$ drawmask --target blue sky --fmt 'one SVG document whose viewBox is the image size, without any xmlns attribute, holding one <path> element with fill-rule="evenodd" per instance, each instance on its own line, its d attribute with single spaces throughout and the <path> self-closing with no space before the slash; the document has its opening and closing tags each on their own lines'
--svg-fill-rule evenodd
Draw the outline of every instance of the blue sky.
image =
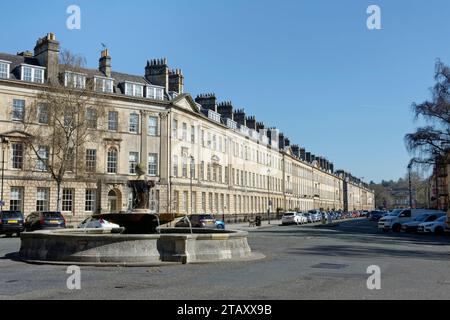
<svg viewBox="0 0 450 320">
<path fill-rule="evenodd" d="M 113 70 L 143 75 L 146 59 L 167 57 L 171 68 L 181 68 L 185 76 L 185 90 L 195 96 L 203 92 L 215 92 L 220 100 L 231 100 L 236 108 L 245 108 L 248 115 L 255 115 L 257 120 L 279 128 L 295 143 L 305 147 L 317 155 L 323 155 L 335 163 L 335 167 L 345 169 L 366 180 L 396 179 L 405 174 L 409 156 L 405 148 L 403 138 L 406 133 L 413 131 L 418 124 L 413 122 L 410 103 L 422 101 L 430 97 L 429 89 L 433 84 L 434 63 L 437 57 L 450 64 L 450 1 L 428 1 L 284 0 L 275 1 L 259 0 L 217 0 L 87 1 L 42 1 L 2 2 L 2 11 L 7 13 L 0 21 L 0 51 L 12 53 L 33 48 L 37 38 L 49 32 L 55 32 L 63 47 L 85 56 L 90 67 L 97 67 L 102 42 L 108 45 L 113 61 Z M 382 30 L 368 30 L 366 26 L 367 7 L 373 3 L 381 7 Z M 81 8 L 81 30 L 66 29 L 67 7 L 73 3 Z"/>
</svg>

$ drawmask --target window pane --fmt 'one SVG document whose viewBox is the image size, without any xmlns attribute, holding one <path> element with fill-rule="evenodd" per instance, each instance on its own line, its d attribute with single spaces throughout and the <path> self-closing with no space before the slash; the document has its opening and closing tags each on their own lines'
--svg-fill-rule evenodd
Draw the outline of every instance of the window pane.
<svg viewBox="0 0 450 320">
<path fill-rule="evenodd" d="M 30 67 L 23 66 L 25 67 L 22 67 L 23 76 L 23 80 L 28 82 L 32 82 L 32 68 Z"/>
<path fill-rule="evenodd" d="M 90 108 L 86 110 L 86 124 L 88 128 L 95 129 L 97 128 L 97 113 L 95 109 L 91 108 Z"/>
<path fill-rule="evenodd" d="M 42 171 L 46 171 L 47 169 L 47 164 L 49 156 L 49 151 L 47 147 L 40 147 L 37 153 L 38 157 L 37 164 L 37 170 Z"/>
<path fill-rule="evenodd" d="M 157 154 L 153 153 L 150 153 L 148 159 L 148 173 L 149 175 L 156 176 L 157 174 Z"/>
<path fill-rule="evenodd" d="M 96 170 L 96 149 L 87 149 L 86 152 L 86 171 L 89 172 L 95 172 Z"/>
<path fill-rule="evenodd" d="M 152 136 L 156 136 L 157 135 L 158 127 L 158 120 L 156 117 L 150 116 L 148 121 L 148 134 Z"/>
<path fill-rule="evenodd" d="M 129 155 L 129 173 L 132 174 L 136 174 L 136 165 L 138 164 L 139 160 L 139 153 L 137 152 L 130 152 Z"/>
<path fill-rule="evenodd" d="M 5 78 L 3 79 L 9 78 L 9 64 L 5 63 L 1 63 L 0 61 L 0 78 Z"/>
<path fill-rule="evenodd" d="M 13 105 L 12 120 L 16 120 L 23 121 L 24 117 L 25 104 L 25 100 L 21 100 L 15 99 L 13 101 Z"/>
<path fill-rule="evenodd" d="M 37 188 L 36 201 L 36 211 L 40 211 L 40 212 L 49 210 L 49 189 L 47 188 Z"/>
<path fill-rule="evenodd" d="M 118 127 L 118 112 L 114 111 L 110 111 L 108 114 L 108 130 L 113 131 L 117 131 Z"/>
<path fill-rule="evenodd" d="M 41 83 L 45 82 L 44 81 L 44 70 L 40 69 L 34 69 L 34 82 Z"/>
<path fill-rule="evenodd" d="M 107 156 L 107 172 L 110 173 L 117 173 L 117 150 L 113 148 L 111 149 L 109 149 Z"/>
<path fill-rule="evenodd" d="M 71 212 L 73 211 L 73 189 L 63 189 L 62 202 L 62 211 L 66 211 Z"/>
<path fill-rule="evenodd" d="M 44 104 L 40 104 L 38 107 L 38 122 L 41 124 L 47 124 L 49 123 L 48 106 Z"/>
<path fill-rule="evenodd" d="M 12 149 L 12 168 L 15 169 L 23 169 L 23 145 L 20 143 L 12 143 L 11 147 Z"/>
<path fill-rule="evenodd" d="M 85 198 L 85 211 L 92 212 L 96 211 L 96 190 L 94 189 L 86 189 Z"/>
<path fill-rule="evenodd" d="M 129 132 L 134 133 L 138 133 L 139 129 L 139 115 L 137 114 L 132 114 L 130 115 Z"/>
<path fill-rule="evenodd" d="M 13 211 L 22 211 L 23 192 L 23 188 L 21 187 L 11 187 L 10 192 L 10 210 Z"/>
</svg>

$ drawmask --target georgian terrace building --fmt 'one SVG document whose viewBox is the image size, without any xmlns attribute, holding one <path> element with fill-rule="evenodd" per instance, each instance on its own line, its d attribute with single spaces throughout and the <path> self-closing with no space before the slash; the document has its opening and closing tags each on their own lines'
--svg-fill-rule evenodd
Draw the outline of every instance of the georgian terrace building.
<svg viewBox="0 0 450 320">
<path fill-rule="evenodd" d="M 245 114 L 244 110 L 234 110 L 231 102 L 218 103 L 214 94 L 199 95 L 195 100 L 188 94 L 183 93 L 184 77 L 181 70 L 170 70 L 165 59 L 148 61 L 142 77 L 113 71 L 108 50 L 102 51 L 98 69 L 69 70 L 58 63 L 59 43 L 52 33 L 38 40 L 33 53 L 25 52 L 14 55 L 0 53 L 0 134 L 2 138 L 3 178 L 2 191 L 5 210 L 21 210 L 28 215 L 31 211 L 56 210 L 56 185 L 29 150 L 25 142 L 24 115 L 42 88 L 55 80 L 63 84 L 74 83 L 82 88 L 92 80 L 98 99 L 108 100 L 108 109 L 102 118 L 95 119 L 95 129 L 102 132 L 102 141 L 88 142 L 85 147 L 85 167 L 89 169 L 89 174 L 82 177 L 69 171 L 63 184 L 62 211 L 69 220 L 78 221 L 96 212 L 127 212 L 130 208 L 130 192 L 126 181 L 136 178 L 135 166 L 139 163 L 146 163 L 146 179 L 153 181 L 155 185 L 150 194 L 150 207 L 153 212 L 164 214 L 178 214 L 207 212 L 231 217 L 282 210 L 343 209 L 350 200 L 349 210 L 373 209 L 373 192 L 362 183 L 347 183 L 344 176 L 334 173 L 333 164 L 294 145 L 275 128 L 268 128 Z M 37 125 L 46 126 L 45 113 L 37 114 Z"/>
</svg>

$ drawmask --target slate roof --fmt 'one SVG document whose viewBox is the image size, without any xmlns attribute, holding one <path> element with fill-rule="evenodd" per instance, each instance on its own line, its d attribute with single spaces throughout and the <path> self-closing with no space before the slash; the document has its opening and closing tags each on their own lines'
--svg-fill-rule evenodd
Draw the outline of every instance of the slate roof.
<svg viewBox="0 0 450 320">
<path fill-rule="evenodd" d="M 9 54 L 0 52 L 0 60 L 3 60 L 11 62 L 10 73 L 10 79 L 17 80 L 21 80 L 20 73 L 20 64 L 26 64 L 38 66 L 41 66 L 36 58 Z M 125 81 L 142 84 L 143 85 L 154 85 L 145 78 L 146 77 L 112 71 L 111 76 L 114 80 L 114 86 L 113 90 L 115 94 L 116 93 L 124 94 L 124 86 L 122 85 Z M 105 74 L 97 69 L 80 68 L 75 70 L 70 68 L 66 68 L 64 65 L 60 65 L 60 73 L 64 73 L 66 71 L 70 71 L 82 73 L 86 74 L 88 78 L 92 78 L 95 76 L 101 77 L 105 77 Z"/>
</svg>

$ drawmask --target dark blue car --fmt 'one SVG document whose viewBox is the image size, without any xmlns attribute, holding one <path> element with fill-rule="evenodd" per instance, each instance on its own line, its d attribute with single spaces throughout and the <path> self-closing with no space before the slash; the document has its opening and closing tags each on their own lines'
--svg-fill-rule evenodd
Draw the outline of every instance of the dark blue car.
<svg viewBox="0 0 450 320">
<path fill-rule="evenodd" d="M 368 218 L 372 221 L 377 221 L 386 214 L 384 213 L 386 212 L 376 210 L 375 211 L 371 211 L 368 215 Z"/>
<path fill-rule="evenodd" d="M 0 214 L 0 234 L 5 234 L 9 237 L 16 233 L 19 236 L 21 232 L 23 232 L 25 228 L 24 225 L 24 218 L 23 214 L 19 211 L 2 211 Z"/>
</svg>

